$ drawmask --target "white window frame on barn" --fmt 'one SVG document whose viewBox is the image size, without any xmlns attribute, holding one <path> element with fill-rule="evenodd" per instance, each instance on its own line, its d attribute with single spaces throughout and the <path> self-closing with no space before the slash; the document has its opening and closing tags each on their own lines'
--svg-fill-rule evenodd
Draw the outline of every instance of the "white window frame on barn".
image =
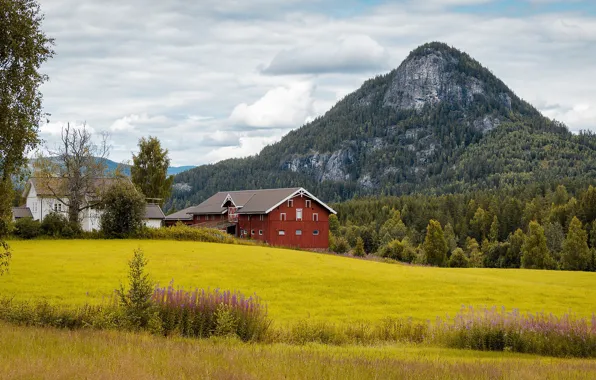
<svg viewBox="0 0 596 380">
<path fill-rule="evenodd" d="M 297 236 L 301 236 L 302 234 L 302 230 L 298 229 L 297 231 L 296 229 L 296 234 Z"/>
<path fill-rule="evenodd" d="M 262 213 L 260 216 L 260 221 L 263 221 L 264 220 L 264 216 Z"/>
<path fill-rule="evenodd" d="M 310 208 L 311 206 L 311 200 L 308 200 L 308 198 L 305 202 L 305 206 L 306 208 Z"/>
<path fill-rule="evenodd" d="M 317 222 L 319 221 L 318 214 L 319 213 L 313 213 L 313 221 Z"/>
<path fill-rule="evenodd" d="M 285 236 L 285 230 L 279 230 L 278 233 L 279 236 Z"/>
<path fill-rule="evenodd" d="M 287 220 L 286 215 L 286 213 L 280 213 L 280 221 L 285 221 Z"/>
<path fill-rule="evenodd" d="M 319 230 L 313 230 L 313 235 L 315 235 L 315 236 L 319 235 Z"/>
<path fill-rule="evenodd" d="M 293 206 L 293 199 L 289 199 L 288 202 L 288 208 L 292 208 Z"/>
<path fill-rule="evenodd" d="M 263 230 L 259 230 L 259 235 L 262 236 L 263 234 Z"/>
<path fill-rule="evenodd" d="M 302 221 L 303 217 L 303 209 L 301 208 L 297 208 L 296 211 L 296 221 Z"/>
</svg>

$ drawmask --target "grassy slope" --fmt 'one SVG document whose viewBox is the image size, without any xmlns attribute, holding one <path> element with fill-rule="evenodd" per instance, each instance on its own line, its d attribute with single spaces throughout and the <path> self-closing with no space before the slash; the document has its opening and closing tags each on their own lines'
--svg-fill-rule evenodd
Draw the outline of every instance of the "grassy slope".
<svg viewBox="0 0 596 380">
<path fill-rule="evenodd" d="M 104 331 L 66 331 L 8 326 L 0 324 L 0 378 L 36 378 L 53 379 L 94 378 L 159 379 L 164 378 L 270 379 L 390 379 L 394 378 L 425 379 L 461 378 L 478 379 L 514 378 L 519 379 L 582 379 L 596 377 L 596 362 L 587 360 L 564 360 L 503 353 L 486 353 L 415 346 L 366 347 L 329 347 L 317 345 L 299 347 L 282 345 L 252 345 L 231 341 L 167 339 L 145 335 Z"/>
<path fill-rule="evenodd" d="M 457 312 L 462 304 L 515 307 L 525 311 L 543 311 L 561 313 L 571 310 L 585 316 L 595 311 L 596 273 L 513 270 L 425 268 L 381 263 L 305 252 L 269 248 L 188 242 L 154 241 L 13 241 L 12 245 L 14 252 L 10 274 L 0 277 L 0 295 L 15 295 L 20 299 L 42 298 L 65 303 L 97 302 L 111 293 L 125 277 L 127 262 L 135 248 L 142 247 L 150 261 L 148 268 L 153 278 L 164 285 L 175 278 L 177 285 L 237 289 L 247 294 L 255 292 L 269 304 L 270 315 L 276 322 L 289 322 L 309 317 L 331 321 L 376 320 L 389 316 L 412 316 L 418 318 L 431 318 Z"/>
</svg>

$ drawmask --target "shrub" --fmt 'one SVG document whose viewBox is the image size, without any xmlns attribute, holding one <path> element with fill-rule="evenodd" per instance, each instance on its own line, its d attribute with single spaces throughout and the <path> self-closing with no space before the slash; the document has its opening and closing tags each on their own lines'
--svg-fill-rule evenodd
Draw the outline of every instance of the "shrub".
<svg viewBox="0 0 596 380">
<path fill-rule="evenodd" d="M 262 339 L 270 326 L 266 308 L 257 296 L 245 297 L 241 292 L 197 289 L 193 291 L 186 291 L 181 288 L 175 289 L 172 283 L 166 288 L 156 288 L 153 293 L 152 300 L 156 307 L 156 314 L 162 322 L 161 331 L 166 335 L 177 333 L 183 336 L 205 338 L 213 335 L 218 336 L 225 336 L 234 335 L 244 341 L 253 341 Z"/>
<path fill-rule="evenodd" d="M 44 234 L 53 237 L 62 237 L 65 233 L 70 236 L 74 235 L 74 231 L 72 229 L 66 216 L 60 213 L 56 212 L 51 212 L 43 218 L 41 225 Z"/>
<path fill-rule="evenodd" d="M 347 240 L 343 237 L 339 236 L 337 237 L 330 234 L 330 249 L 331 251 L 336 253 L 343 254 L 349 251 L 349 244 Z"/>
<path fill-rule="evenodd" d="M 456 248 L 452 253 L 450 258 L 449 261 L 449 267 L 456 268 L 467 268 L 469 265 L 469 260 L 462 249 L 460 248 Z"/>
<path fill-rule="evenodd" d="M 38 237 L 42 231 L 40 222 L 32 219 L 33 218 L 21 218 L 16 221 L 14 225 L 15 229 L 14 230 L 14 234 L 19 237 L 25 239 L 32 239 Z"/>
</svg>

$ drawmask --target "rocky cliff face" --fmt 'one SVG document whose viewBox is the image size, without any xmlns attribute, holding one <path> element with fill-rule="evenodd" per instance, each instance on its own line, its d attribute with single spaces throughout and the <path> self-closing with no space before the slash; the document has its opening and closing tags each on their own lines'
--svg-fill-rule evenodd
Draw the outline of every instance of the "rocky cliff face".
<svg viewBox="0 0 596 380">
<path fill-rule="evenodd" d="M 396 113 L 403 111 L 414 111 L 422 121 L 419 125 L 403 127 L 398 124 L 388 126 L 385 130 L 384 136 L 356 141 L 344 141 L 336 149 L 329 152 L 323 152 L 316 150 L 293 155 L 282 165 L 281 169 L 312 176 L 319 183 L 326 181 L 356 181 L 359 185 L 368 190 L 374 189 L 387 175 L 396 173 L 420 175 L 426 173 L 428 164 L 434 162 L 436 152 L 441 150 L 442 144 L 436 133 L 436 125 L 425 121 L 439 106 L 446 105 L 463 113 L 458 122 L 483 134 L 490 131 L 507 121 L 507 116 L 512 110 L 512 93 L 504 86 L 495 92 L 482 76 L 476 75 L 481 66 L 469 71 L 462 70 L 462 59 L 471 59 L 467 56 L 442 44 L 430 44 L 419 48 L 408 57 L 399 67 L 387 76 L 386 85 L 372 89 L 364 87 L 355 93 L 353 106 L 365 108 L 379 106 L 373 103 L 375 98 L 382 98 L 381 107 Z M 410 167 L 397 169 L 391 166 L 376 174 L 369 170 L 348 170 L 352 165 L 357 164 L 380 150 L 386 155 L 409 153 L 412 157 Z M 495 104 L 501 107 L 501 111 L 478 115 L 466 114 L 478 101 Z M 491 79 L 495 78 L 491 74 L 484 77 Z"/>
</svg>

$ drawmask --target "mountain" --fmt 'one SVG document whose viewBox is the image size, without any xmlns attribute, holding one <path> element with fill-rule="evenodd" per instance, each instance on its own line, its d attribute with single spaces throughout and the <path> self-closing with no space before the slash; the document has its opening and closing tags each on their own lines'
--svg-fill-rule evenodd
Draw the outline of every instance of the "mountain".
<svg viewBox="0 0 596 380">
<path fill-rule="evenodd" d="M 130 165 L 124 164 L 120 164 L 111 160 L 107 159 L 105 160 L 108 172 L 113 172 L 119 166 L 126 175 L 130 176 Z M 176 175 L 188 170 L 195 168 L 195 166 L 182 166 L 178 167 L 169 167 L 167 171 L 167 175 Z"/>
<path fill-rule="evenodd" d="M 192 169 L 175 176 L 175 190 L 166 207 L 179 208 L 198 203 L 217 191 L 255 188 L 305 186 L 328 201 L 340 201 L 359 195 L 375 194 L 396 195 L 416 192 L 437 193 L 512 186 L 564 177 L 591 178 L 596 174 L 596 138 L 588 132 L 573 136 L 563 124 L 545 118 L 532 106 L 518 97 L 498 78 L 467 54 L 442 43 L 434 42 L 417 47 L 397 69 L 367 81 L 357 90 L 341 100 L 324 115 L 283 137 L 280 142 L 264 148 L 258 155 L 242 159 L 232 159 Z"/>
<path fill-rule="evenodd" d="M 118 163 L 114 161 L 108 159 L 104 159 L 108 173 L 113 173 L 118 167 L 125 175 L 130 176 L 130 165 Z M 176 175 L 188 170 L 195 168 L 195 166 L 182 166 L 178 167 L 169 167 L 167 173 L 169 175 Z M 30 168 L 31 171 L 33 162 L 31 163 Z"/>
</svg>

